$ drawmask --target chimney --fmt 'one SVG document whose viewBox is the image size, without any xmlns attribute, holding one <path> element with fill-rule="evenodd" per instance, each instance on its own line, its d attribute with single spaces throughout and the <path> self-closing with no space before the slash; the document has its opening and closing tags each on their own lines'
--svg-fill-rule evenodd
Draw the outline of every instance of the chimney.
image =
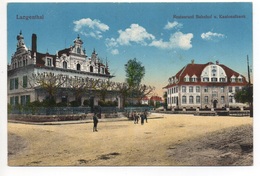
<svg viewBox="0 0 260 176">
<path fill-rule="evenodd" d="M 193 58 L 191 61 L 191 64 L 195 64 L 193 63 L 195 62 Z"/>
<path fill-rule="evenodd" d="M 219 65 L 219 61 L 217 59 L 216 64 L 217 65 Z"/>
<path fill-rule="evenodd" d="M 32 34 L 32 53 L 37 52 L 37 35 L 36 34 Z"/>
</svg>

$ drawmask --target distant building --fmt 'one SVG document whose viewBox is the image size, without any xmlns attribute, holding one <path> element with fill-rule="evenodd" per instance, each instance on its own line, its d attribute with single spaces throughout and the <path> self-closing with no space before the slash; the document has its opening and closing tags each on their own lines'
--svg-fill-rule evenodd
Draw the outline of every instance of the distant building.
<svg viewBox="0 0 260 176">
<path fill-rule="evenodd" d="M 146 96 L 141 99 L 141 104 L 144 105 L 149 105 L 149 98 Z"/>
<path fill-rule="evenodd" d="M 193 108 L 216 108 L 237 107 L 241 107 L 246 106 L 246 104 L 242 104 L 235 101 L 234 96 L 235 92 L 241 89 L 248 84 L 245 77 L 239 73 L 224 65 L 219 63 L 218 61 L 215 63 L 210 62 L 205 64 L 195 64 L 193 60 L 191 63 L 186 65 L 173 76 L 168 79 L 168 85 L 164 88 L 167 89 L 167 106 L 171 109 L 184 108 L 188 109 Z"/>
<path fill-rule="evenodd" d="M 17 38 L 17 46 L 16 50 L 12 56 L 10 65 L 8 65 L 8 101 L 11 105 L 20 104 L 25 104 L 26 102 L 30 102 L 38 100 L 41 101 L 46 98 L 46 94 L 45 94 L 40 90 L 36 88 L 32 89 L 29 89 L 29 77 L 33 74 L 52 73 L 56 75 L 61 74 L 65 76 L 77 78 L 84 80 L 90 78 L 94 79 L 107 80 L 113 77 L 110 73 L 108 67 L 108 63 L 104 64 L 99 58 L 95 50 L 92 53 L 90 57 L 88 57 L 84 48 L 83 47 L 83 42 L 79 36 L 74 40 L 74 45 L 68 48 L 59 51 L 55 54 L 51 54 L 47 52 L 43 53 L 37 51 L 37 38 L 36 34 L 32 34 L 32 40 L 31 49 L 28 49 L 24 41 L 24 37 L 23 36 L 21 31 Z M 66 92 L 61 92 L 57 98 L 56 96 L 56 102 L 69 102 L 74 100 L 74 97 Z M 84 99 L 88 99 L 90 97 L 82 97 L 82 103 Z M 96 105 L 98 100 L 95 100 Z"/>
<path fill-rule="evenodd" d="M 157 105 L 155 104 L 161 104 L 165 102 L 163 101 L 162 97 L 157 96 L 153 96 L 150 98 L 150 102 L 152 102 L 154 107 L 155 106 Z"/>
</svg>

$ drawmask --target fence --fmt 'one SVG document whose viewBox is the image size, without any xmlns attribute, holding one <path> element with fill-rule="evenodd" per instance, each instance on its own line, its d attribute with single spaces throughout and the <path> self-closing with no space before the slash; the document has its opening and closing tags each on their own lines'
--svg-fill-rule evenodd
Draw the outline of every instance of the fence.
<svg viewBox="0 0 260 176">
<path fill-rule="evenodd" d="M 9 111 L 8 113 L 11 114 L 21 114 L 44 115 L 61 115 L 80 114 L 84 114 L 91 113 L 93 110 L 92 111 L 90 107 L 43 107 L 23 108 L 18 108 L 12 107 Z M 117 107 L 105 107 L 97 106 L 99 107 L 94 107 L 95 111 L 103 113 L 116 113 L 118 112 L 127 113 L 125 114 L 130 113 L 134 111 L 139 112 L 144 112 L 144 110 L 148 110 L 149 111 L 153 108 L 149 107 L 129 107 L 121 108 L 121 109 Z"/>
<path fill-rule="evenodd" d="M 91 108 L 89 107 L 34 107 L 32 108 L 11 108 L 13 109 L 9 110 L 9 114 L 24 114 L 41 115 L 62 115 L 79 114 L 86 114 L 91 112 Z"/>
</svg>

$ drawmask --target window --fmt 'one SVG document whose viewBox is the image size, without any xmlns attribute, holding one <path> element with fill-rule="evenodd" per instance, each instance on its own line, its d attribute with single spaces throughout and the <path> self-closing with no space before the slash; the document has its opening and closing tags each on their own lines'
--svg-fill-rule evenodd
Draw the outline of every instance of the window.
<svg viewBox="0 0 260 176">
<path fill-rule="evenodd" d="M 21 96 L 21 105 L 25 105 L 30 102 L 30 95 L 23 95 L 25 96 Z"/>
<path fill-rule="evenodd" d="M 93 66 L 90 66 L 90 72 L 93 72 Z"/>
<path fill-rule="evenodd" d="M 178 93 L 178 87 L 176 87 L 176 93 Z"/>
<path fill-rule="evenodd" d="M 204 103 L 207 104 L 208 104 L 208 96 L 205 96 L 204 99 Z"/>
<path fill-rule="evenodd" d="M 196 96 L 196 103 L 199 104 L 200 102 L 200 96 Z"/>
<path fill-rule="evenodd" d="M 27 76 L 23 76 L 23 88 L 27 88 Z"/>
<path fill-rule="evenodd" d="M 230 79 L 231 82 L 236 82 L 236 77 L 233 75 Z"/>
<path fill-rule="evenodd" d="M 225 97 L 223 96 L 221 96 L 221 103 L 224 104 L 225 102 Z"/>
<path fill-rule="evenodd" d="M 81 50 L 79 46 L 77 49 L 77 54 L 80 54 L 81 52 Z"/>
<path fill-rule="evenodd" d="M 197 93 L 200 92 L 200 86 L 196 86 L 196 91 Z"/>
<path fill-rule="evenodd" d="M 243 80 L 241 76 L 238 77 L 238 82 L 241 83 L 243 82 Z"/>
<path fill-rule="evenodd" d="M 10 79 L 10 90 L 18 89 L 18 87 L 19 79 L 17 78 L 12 78 L 14 79 Z"/>
<path fill-rule="evenodd" d="M 182 92 L 184 92 L 185 94 L 186 90 L 186 86 L 182 86 Z"/>
<path fill-rule="evenodd" d="M 186 96 L 182 96 L 182 104 L 186 104 Z"/>
<path fill-rule="evenodd" d="M 218 97 L 218 92 L 216 91 L 212 91 L 212 97 Z"/>
<path fill-rule="evenodd" d="M 192 104 L 193 104 L 193 96 L 189 96 L 189 103 Z"/>
<path fill-rule="evenodd" d="M 213 77 L 212 79 L 211 77 L 211 82 L 217 82 L 217 78 Z"/>
<path fill-rule="evenodd" d="M 65 60 L 63 63 L 63 68 L 66 69 L 67 69 L 67 62 Z"/>
<path fill-rule="evenodd" d="M 52 62 L 51 64 L 52 60 L 51 58 L 47 58 L 46 60 L 47 62 L 47 66 L 52 66 Z"/>
<path fill-rule="evenodd" d="M 223 93 L 224 93 L 224 87 L 220 87 L 220 92 Z"/>
<path fill-rule="evenodd" d="M 191 92 L 192 94 L 193 90 L 193 86 L 189 86 L 189 92 Z"/>
<path fill-rule="evenodd" d="M 209 78 L 208 77 L 204 77 L 203 80 L 203 82 L 209 82 Z"/>
<path fill-rule="evenodd" d="M 184 78 L 184 82 L 189 82 L 190 77 L 188 76 L 190 75 L 186 75 Z"/>
<path fill-rule="evenodd" d="M 229 103 L 233 103 L 233 96 L 229 96 Z"/>
<path fill-rule="evenodd" d="M 219 81 L 222 82 L 226 82 L 226 79 L 224 78 L 219 78 Z"/>
<path fill-rule="evenodd" d="M 80 64 L 77 64 L 77 70 L 80 70 L 81 69 L 80 66 L 81 68 Z"/>
<path fill-rule="evenodd" d="M 235 92 L 237 92 L 241 89 L 239 87 L 235 87 Z"/>
<path fill-rule="evenodd" d="M 205 87 L 204 90 L 204 92 L 208 92 L 208 87 Z"/>
<path fill-rule="evenodd" d="M 232 92 L 233 91 L 231 86 L 230 88 L 229 86 L 229 92 Z"/>
<path fill-rule="evenodd" d="M 216 76 L 216 73 L 217 71 L 214 67 L 212 70 L 212 76 Z"/>
</svg>

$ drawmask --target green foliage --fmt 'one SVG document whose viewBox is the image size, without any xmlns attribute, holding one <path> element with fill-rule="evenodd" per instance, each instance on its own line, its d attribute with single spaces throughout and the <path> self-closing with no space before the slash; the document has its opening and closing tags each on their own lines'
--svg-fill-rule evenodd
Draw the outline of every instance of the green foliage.
<svg viewBox="0 0 260 176">
<path fill-rule="evenodd" d="M 241 90 L 236 92 L 236 95 L 235 93 L 234 97 L 237 102 L 244 103 L 251 103 L 253 100 L 253 87 L 251 86 L 247 86 L 245 87 Z"/>
<path fill-rule="evenodd" d="M 70 104 L 71 107 L 78 107 L 82 104 L 78 101 L 71 101 Z"/>
<path fill-rule="evenodd" d="M 126 76 L 126 81 L 129 85 L 131 87 L 135 87 L 139 85 L 140 85 L 141 81 L 143 78 L 145 74 L 145 67 L 141 65 L 143 64 L 135 59 L 137 58 L 135 58 L 130 60 L 129 60 L 125 66 Z"/>
</svg>

